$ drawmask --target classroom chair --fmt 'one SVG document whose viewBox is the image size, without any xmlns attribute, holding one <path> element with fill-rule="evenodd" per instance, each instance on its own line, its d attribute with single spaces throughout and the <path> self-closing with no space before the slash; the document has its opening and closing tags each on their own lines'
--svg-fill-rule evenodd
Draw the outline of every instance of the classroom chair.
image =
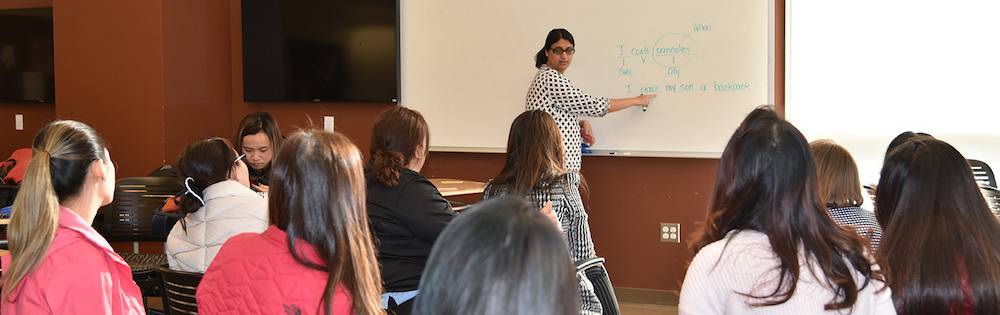
<svg viewBox="0 0 1000 315">
<path fill-rule="evenodd" d="M 169 269 L 166 265 L 162 265 L 157 268 L 161 279 L 161 283 L 164 314 L 197 314 L 196 290 L 203 276 L 202 273 L 187 272 Z"/>
<path fill-rule="evenodd" d="M 602 305 L 604 315 L 620 315 L 620 310 L 619 305 L 606 269 L 604 265 L 605 258 L 599 257 L 595 257 L 581 262 L 577 262 L 577 273 L 585 275 L 593 284 L 596 294 Z"/>
<path fill-rule="evenodd" d="M 973 174 L 978 184 L 982 186 L 989 186 L 994 188 L 998 188 L 997 184 L 996 179 L 992 170 L 986 163 L 978 160 L 970 159 L 968 161 L 973 172 Z"/>
<path fill-rule="evenodd" d="M 103 208 L 104 220 L 102 233 L 109 242 L 124 241 L 133 243 L 133 248 L 131 252 L 118 252 L 132 269 L 133 278 L 142 291 L 144 297 L 159 295 L 159 274 L 155 272 L 158 266 L 167 262 L 167 256 L 163 253 L 150 254 L 144 253 L 139 253 L 139 241 L 152 241 L 165 242 L 167 236 L 163 235 L 153 236 L 152 231 L 152 223 L 154 214 L 162 205 L 166 199 L 172 197 L 181 190 L 182 185 L 179 179 L 168 177 L 129 177 L 117 180 L 114 198 L 111 204 Z"/>
<path fill-rule="evenodd" d="M 980 186 L 981 191 L 990 209 L 998 216 L 1000 216 L 1000 191 L 996 188 L 988 186 Z"/>
</svg>

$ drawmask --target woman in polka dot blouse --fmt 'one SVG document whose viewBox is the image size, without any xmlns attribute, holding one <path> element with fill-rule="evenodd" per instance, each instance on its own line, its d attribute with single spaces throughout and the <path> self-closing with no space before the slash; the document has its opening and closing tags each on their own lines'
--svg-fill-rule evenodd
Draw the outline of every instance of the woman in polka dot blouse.
<svg viewBox="0 0 1000 315">
<path fill-rule="evenodd" d="M 595 140 L 589 123 L 580 117 L 598 117 L 633 106 L 647 106 L 656 95 L 652 94 L 620 99 L 612 99 L 592 96 L 583 92 L 574 86 L 563 74 L 570 65 L 575 51 L 575 42 L 572 35 L 566 29 L 553 29 L 548 34 L 544 45 L 536 55 L 535 64 L 538 71 L 528 91 L 526 99 L 526 110 L 540 109 L 550 114 L 556 121 L 561 133 L 566 154 L 566 169 L 571 172 L 578 172 L 581 167 L 581 143 L 592 144 Z"/>
</svg>

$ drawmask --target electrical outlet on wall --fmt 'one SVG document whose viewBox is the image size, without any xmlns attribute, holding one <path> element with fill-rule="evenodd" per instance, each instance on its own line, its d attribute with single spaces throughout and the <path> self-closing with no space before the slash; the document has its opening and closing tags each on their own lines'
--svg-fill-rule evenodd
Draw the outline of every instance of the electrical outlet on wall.
<svg viewBox="0 0 1000 315">
<path fill-rule="evenodd" d="M 660 235 L 660 242 L 680 243 L 680 223 L 660 223 L 660 227 L 659 231 Z"/>
<path fill-rule="evenodd" d="M 24 130 L 23 121 L 23 114 L 15 114 L 15 130 Z"/>
<path fill-rule="evenodd" d="M 334 116 L 324 116 L 324 130 L 329 132 L 333 132 L 334 130 Z"/>
</svg>

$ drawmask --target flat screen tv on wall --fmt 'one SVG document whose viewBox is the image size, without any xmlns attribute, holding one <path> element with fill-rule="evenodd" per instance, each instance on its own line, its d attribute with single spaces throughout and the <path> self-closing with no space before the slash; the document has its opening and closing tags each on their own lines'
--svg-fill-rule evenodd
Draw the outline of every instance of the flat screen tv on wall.
<svg viewBox="0 0 1000 315">
<path fill-rule="evenodd" d="M 242 5 L 243 55 L 243 81 L 245 101 L 287 101 L 292 102 L 355 101 L 397 103 L 399 98 L 398 0 L 244 0 Z"/>
<path fill-rule="evenodd" d="M 0 10 L 0 102 L 54 102 L 55 97 L 53 29 L 52 8 L 33 8 L 31 9 L 16 9 Z"/>
</svg>

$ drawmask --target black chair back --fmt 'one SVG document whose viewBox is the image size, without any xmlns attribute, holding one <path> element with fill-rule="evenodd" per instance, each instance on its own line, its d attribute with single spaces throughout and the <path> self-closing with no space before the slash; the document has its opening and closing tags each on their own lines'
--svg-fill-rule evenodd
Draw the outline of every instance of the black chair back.
<svg viewBox="0 0 1000 315">
<path fill-rule="evenodd" d="M 1000 216 L 1000 192 L 997 188 L 986 186 L 981 186 L 980 188 L 987 203 L 989 207 L 995 215 Z"/>
<path fill-rule="evenodd" d="M 166 199 L 172 197 L 183 189 L 179 179 L 167 177 L 131 177 L 119 179 L 116 183 L 114 201 L 104 210 L 104 223 L 103 232 L 105 237 L 110 241 L 165 241 L 165 235 L 154 237 L 151 232 L 153 216 L 164 203 Z"/>
<path fill-rule="evenodd" d="M 996 179 L 992 170 L 989 165 L 984 162 L 978 160 L 974 160 L 970 159 L 968 161 L 973 172 L 973 174 L 977 182 L 981 186 L 989 186 L 994 188 L 998 188 L 997 184 Z"/>
<path fill-rule="evenodd" d="M 163 305 L 165 314 L 197 314 L 196 290 L 203 276 L 203 273 L 197 273 L 174 270 L 170 269 L 166 266 L 161 265 L 158 270 L 161 275 Z"/>
<path fill-rule="evenodd" d="M 577 263 L 577 273 L 583 273 L 590 280 L 593 285 L 596 294 L 602 305 L 603 315 L 619 315 L 620 311 L 619 304 L 606 269 L 604 265 L 605 259 L 601 257 L 597 257 Z"/>
</svg>

